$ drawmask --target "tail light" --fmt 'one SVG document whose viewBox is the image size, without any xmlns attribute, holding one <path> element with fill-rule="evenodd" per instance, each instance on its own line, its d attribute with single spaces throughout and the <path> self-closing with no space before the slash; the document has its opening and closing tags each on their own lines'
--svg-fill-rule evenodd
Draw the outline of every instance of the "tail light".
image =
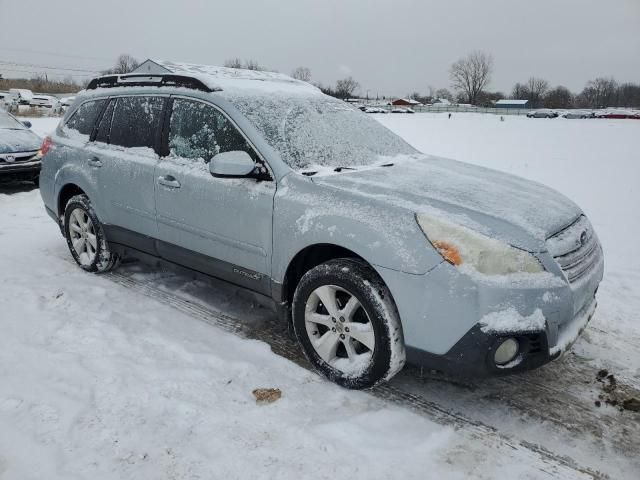
<svg viewBox="0 0 640 480">
<path fill-rule="evenodd" d="M 44 139 L 42 144 L 38 152 L 38 157 L 42 157 L 47 154 L 53 145 L 52 137 L 48 136 L 47 135 Z"/>
</svg>

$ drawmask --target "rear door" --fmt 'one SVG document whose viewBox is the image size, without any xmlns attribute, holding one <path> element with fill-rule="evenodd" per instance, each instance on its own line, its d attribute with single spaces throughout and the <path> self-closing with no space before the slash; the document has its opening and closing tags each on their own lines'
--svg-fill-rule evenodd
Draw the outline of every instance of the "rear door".
<svg viewBox="0 0 640 480">
<path fill-rule="evenodd" d="M 160 160 L 156 169 L 156 202 L 159 239 L 158 249 L 162 257 L 263 293 L 268 293 L 270 289 L 269 281 L 271 252 L 273 199 L 276 187 L 262 159 L 231 120 L 215 106 L 197 100 L 177 97 L 172 99 L 168 108 L 169 115 L 166 127 L 166 150 L 170 154 Z M 217 153 L 238 150 L 247 151 L 263 171 L 262 178 L 214 178 L 209 171 L 209 161 Z"/>
<path fill-rule="evenodd" d="M 111 98 L 99 122 L 90 150 L 89 165 L 97 171 L 102 208 L 102 222 L 107 224 L 108 231 L 107 235 L 111 241 L 125 243 L 145 251 L 153 251 L 153 238 L 157 236 L 157 228 L 155 216 L 155 185 L 154 178 L 155 168 L 159 158 L 157 153 L 165 104 L 168 97 L 164 96 L 137 95 Z"/>
</svg>

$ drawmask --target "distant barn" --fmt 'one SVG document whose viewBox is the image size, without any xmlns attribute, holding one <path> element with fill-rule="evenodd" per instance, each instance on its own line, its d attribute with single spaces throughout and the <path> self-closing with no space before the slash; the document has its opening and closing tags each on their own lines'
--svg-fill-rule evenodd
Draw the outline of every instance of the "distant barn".
<svg viewBox="0 0 640 480">
<path fill-rule="evenodd" d="M 415 100 L 411 99 L 401 98 L 402 99 L 397 99 L 391 102 L 393 106 L 417 106 L 422 105 L 421 103 Z"/>
<path fill-rule="evenodd" d="M 496 102 L 495 107 L 497 108 L 520 109 L 524 109 L 529 108 L 528 106 L 529 100 L 505 99 L 501 99 Z"/>
</svg>

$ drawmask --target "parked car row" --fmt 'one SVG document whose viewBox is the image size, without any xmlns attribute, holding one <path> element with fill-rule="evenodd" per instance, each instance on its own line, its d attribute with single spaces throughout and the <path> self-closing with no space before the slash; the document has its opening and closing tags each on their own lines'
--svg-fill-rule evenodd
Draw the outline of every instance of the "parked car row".
<svg viewBox="0 0 640 480">
<path fill-rule="evenodd" d="M 640 111 L 629 109 L 613 109 L 591 110 L 564 110 L 542 109 L 529 111 L 526 115 L 529 118 L 556 118 L 560 116 L 567 119 L 589 119 L 594 118 L 617 119 L 640 119 Z"/>
<path fill-rule="evenodd" d="M 62 114 L 72 103 L 76 96 L 60 98 L 53 95 L 43 94 L 34 94 L 31 90 L 25 89 L 11 89 L 7 92 L 0 92 L 0 106 L 4 106 L 7 111 L 17 113 L 24 108 L 34 108 L 42 111 L 42 113 L 55 114 Z"/>
</svg>

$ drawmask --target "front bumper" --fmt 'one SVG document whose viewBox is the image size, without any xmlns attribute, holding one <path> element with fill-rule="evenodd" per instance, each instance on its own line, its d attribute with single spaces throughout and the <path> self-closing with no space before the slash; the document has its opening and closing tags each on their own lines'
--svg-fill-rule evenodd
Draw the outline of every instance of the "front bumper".
<svg viewBox="0 0 640 480">
<path fill-rule="evenodd" d="M 13 176 L 17 174 L 30 174 L 32 177 L 38 175 L 41 169 L 41 162 L 38 158 L 38 160 L 25 161 L 12 163 L 4 162 L 0 163 L 0 176 Z"/>
<path fill-rule="evenodd" d="M 471 377 L 481 377 L 505 375 L 535 369 L 559 357 L 569 349 L 593 317 L 597 303 L 595 297 L 590 304 L 585 307 L 569 322 L 558 344 L 550 348 L 546 331 L 519 331 L 504 333 L 485 333 L 478 323 L 466 334 L 446 353 L 442 355 L 436 355 L 429 352 L 412 347 L 407 347 L 407 362 L 413 364 L 448 373 Z M 497 348 L 506 338 L 515 338 L 519 345 L 519 350 L 514 360 L 503 366 L 497 365 L 493 359 Z"/>
<path fill-rule="evenodd" d="M 595 295 L 603 275 L 604 263 L 602 254 L 586 274 L 573 283 L 569 282 L 552 257 L 546 254 L 541 260 L 549 273 L 553 272 L 555 280 L 545 285 L 509 283 L 505 284 L 493 284 L 474 280 L 446 262 L 442 262 L 425 275 L 413 275 L 380 267 L 376 268 L 389 288 L 397 305 L 402 323 L 408 363 L 461 375 L 498 375 L 536 368 L 558 357 L 570 347 L 591 318 L 595 309 Z M 486 316 L 507 311 L 523 317 L 542 314 L 543 320 L 536 330 L 514 328 L 507 331 L 483 331 L 481 322 Z M 520 355 L 507 368 L 496 366 L 494 359 L 495 351 L 501 341 L 509 337 L 515 337 L 520 345 Z"/>
</svg>

